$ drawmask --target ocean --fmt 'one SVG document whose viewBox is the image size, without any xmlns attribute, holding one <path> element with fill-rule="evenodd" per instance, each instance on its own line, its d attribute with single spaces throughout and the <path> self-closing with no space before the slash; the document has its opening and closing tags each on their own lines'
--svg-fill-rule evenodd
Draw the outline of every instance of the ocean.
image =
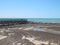
<svg viewBox="0 0 60 45">
<path fill-rule="evenodd" d="M 0 18 L 0 21 L 9 20 L 16 20 L 23 19 L 27 19 L 29 21 L 39 22 L 48 23 L 60 23 L 60 18 Z"/>
<path fill-rule="evenodd" d="M 28 18 L 29 21 L 41 22 L 46 23 L 60 23 L 60 18 Z"/>
</svg>

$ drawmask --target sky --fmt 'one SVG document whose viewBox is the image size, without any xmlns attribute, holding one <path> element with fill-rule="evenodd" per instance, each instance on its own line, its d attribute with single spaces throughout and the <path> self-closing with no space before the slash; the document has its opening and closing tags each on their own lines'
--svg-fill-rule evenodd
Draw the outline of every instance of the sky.
<svg viewBox="0 0 60 45">
<path fill-rule="evenodd" d="M 0 18 L 60 18 L 60 0 L 0 0 Z"/>
</svg>

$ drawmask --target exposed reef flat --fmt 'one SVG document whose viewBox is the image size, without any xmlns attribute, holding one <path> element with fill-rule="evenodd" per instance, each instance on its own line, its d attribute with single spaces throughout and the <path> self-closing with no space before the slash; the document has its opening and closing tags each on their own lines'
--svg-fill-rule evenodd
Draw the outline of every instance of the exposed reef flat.
<svg viewBox="0 0 60 45">
<path fill-rule="evenodd" d="M 0 27 L 0 34 L 6 36 L 8 36 L 8 41 L 10 45 L 16 44 L 17 45 L 19 43 L 22 45 L 22 44 L 26 45 L 30 45 L 28 44 L 33 45 L 42 45 L 43 44 L 48 45 L 49 44 L 56 45 L 60 44 L 60 34 L 59 30 L 60 32 L 59 28 L 60 30 L 60 25 L 56 24 L 42 24 L 38 23 L 40 24 L 32 23 L 28 23 L 30 24 L 25 24 L 13 25 Z M 55 30 L 55 28 L 56 28 L 56 29 Z M 58 29 L 58 30 L 57 31 L 57 29 Z M 59 32 L 59 33 L 58 34 L 58 32 Z M 39 42 L 40 42 L 40 43 L 39 44 Z"/>
</svg>

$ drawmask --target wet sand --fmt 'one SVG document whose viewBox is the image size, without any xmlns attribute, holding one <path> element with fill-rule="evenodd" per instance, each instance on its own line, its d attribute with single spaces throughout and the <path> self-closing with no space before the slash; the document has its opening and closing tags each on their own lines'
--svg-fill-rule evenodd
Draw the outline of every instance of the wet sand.
<svg viewBox="0 0 60 45">
<path fill-rule="evenodd" d="M 60 25 L 57 24 L 55 25 L 55 24 L 23 24 L 23 25 L 5 26 L 5 27 L 0 28 L 0 34 L 2 30 L 3 34 L 0 35 L 4 35 L 9 37 L 9 40 L 8 41 L 10 41 L 11 43 L 14 43 L 14 42 L 20 42 L 20 43 L 23 43 L 23 39 L 22 38 L 23 38 L 23 36 L 25 36 L 25 38 L 24 39 L 29 40 L 29 42 L 33 43 L 34 45 L 37 45 L 40 44 L 40 43 L 42 44 L 44 42 L 44 44 L 47 43 L 47 45 L 48 45 L 49 41 L 50 43 L 55 43 L 53 45 L 55 45 L 55 44 L 60 44 L 60 34 L 56 33 L 60 31 Z M 43 29 L 43 31 L 37 31 L 37 30 L 33 30 L 33 28 L 45 28 L 45 30 Z M 54 31 L 56 32 L 54 33 Z M 31 41 L 33 39 L 33 41 Z M 27 43 L 27 42 L 26 42 Z M 40 43 L 39 43 L 40 42 Z M 41 43 L 42 42 L 42 43 Z M 32 45 L 32 44 L 31 45 Z"/>
</svg>

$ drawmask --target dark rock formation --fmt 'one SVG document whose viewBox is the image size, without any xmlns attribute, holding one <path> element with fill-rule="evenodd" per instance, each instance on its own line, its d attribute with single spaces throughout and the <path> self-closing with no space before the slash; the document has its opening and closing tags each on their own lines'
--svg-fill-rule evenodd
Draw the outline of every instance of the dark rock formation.
<svg viewBox="0 0 60 45">
<path fill-rule="evenodd" d="M 0 22 L 0 26 L 7 26 L 19 24 L 27 24 L 28 23 L 27 19 L 13 19 L 11 20 L 1 20 Z"/>
</svg>

